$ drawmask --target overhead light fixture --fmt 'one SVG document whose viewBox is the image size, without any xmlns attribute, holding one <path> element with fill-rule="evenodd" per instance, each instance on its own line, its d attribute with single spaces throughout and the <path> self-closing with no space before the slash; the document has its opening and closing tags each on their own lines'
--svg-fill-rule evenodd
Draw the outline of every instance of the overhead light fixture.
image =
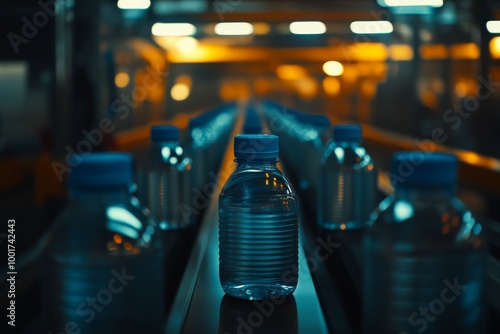
<svg viewBox="0 0 500 334">
<path fill-rule="evenodd" d="M 320 21 L 295 21 L 290 24 L 289 28 L 291 33 L 300 35 L 307 34 L 324 34 L 326 31 L 326 27 L 324 23 Z"/>
<path fill-rule="evenodd" d="M 500 21 L 498 20 L 494 20 L 496 21 L 488 21 L 486 24 L 487 30 L 491 33 L 500 33 Z"/>
<path fill-rule="evenodd" d="M 117 4 L 118 8 L 123 9 L 145 9 L 149 8 L 151 4 L 151 0 L 118 0 Z"/>
<path fill-rule="evenodd" d="M 344 67 L 343 66 L 340 62 L 336 61 L 328 61 L 323 64 L 323 70 L 327 75 L 332 76 L 338 76 L 342 75 L 344 71 Z"/>
<path fill-rule="evenodd" d="M 353 21 L 350 25 L 351 31 L 356 34 L 385 34 L 393 32 L 393 26 L 391 22 L 387 21 Z"/>
<path fill-rule="evenodd" d="M 223 22 L 215 25 L 214 30 L 217 35 L 223 35 L 227 36 L 234 35 L 249 35 L 253 33 L 254 29 L 251 23 L 245 22 Z"/>
<path fill-rule="evenodd" d="M 443 5 L 443 0 L 378 0 L 379 5 L 386 7 L 425 7 L 423 6 L 430 7 L 442 7 Z"/>
<path fill-rule="evenodd" d="M 152 27 L 151 31 L 154 36 L 190 36 L 196 34 L 196 28 L 193 24 L 187 23 L 155 23 Z"/>
</svg>

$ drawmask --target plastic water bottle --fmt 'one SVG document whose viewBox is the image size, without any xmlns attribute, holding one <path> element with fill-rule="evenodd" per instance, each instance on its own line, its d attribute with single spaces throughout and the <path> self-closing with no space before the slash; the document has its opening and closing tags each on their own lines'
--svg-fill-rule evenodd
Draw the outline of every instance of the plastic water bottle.
<svg viewBox="0 0 500 334">
<path fill-rule="evenodd" d="M 333 140 L 326 149 L 321 160 L 318 199 L 318 223 L 320 228 L 334 230 L 341 230 L 360 229 L 366 227 L 370 214 L 376 206 L 375 200 L 377 181 L 377 176 L 373 161 L 361 144 L 362 138 L 360 125 L 338 125 L 333 128 Z"/>
<path fill-rule="evenodd" d="M 151 136 L 152 144 L 146 157 L 139 168 L 139 198 L 151 211 L 154 218 L 162 230 L 182 229 L 192 225 L 195 221 L 195 215 L 190 214 L 186 207 L 192 206 L 192 195 L 191 176 L 192 160 L 186 154 L 183 148 L 179 144 L 179 130 L 176 126 L 165 125 L 151 126 Z"/>
<path fill-rule="evenodd" d="M 317 189 L 319 178 L 320 162 L 325 148 L 324 146 L 327 137 L 330 137 L 330 121 L 325 115 L 309 114 L 298 117 L 302 124 L 303 131 L 298 139 L 301 146 L 301 151 L 304 152 L 303 156 L 295 154 L 298 159 L 296 166 L 299 172 L 299 186 L 302 191 L 306 192 L 307 196 L 313 203 L 317 203 Z M 304 163 L 305 160 L 309 163 Z"/>
<path fill-rule="evenodd" d="M 279 145 L 277 135 L 237 135 L 234 140 L 234 154 L 238 165 L 223 187 L 219 200 L 220 281 L 223 289 L 227 294 L 237 298 L 255 300 L 273 299 L 293 293 L 296 287 L 298 276 L 298 221 L 299 203 L 295 192 L 290 182 L 276 166 Z"/>
<path fill-rule="evenodd" d="M 363 308 L 363 328 L 365 333 L 482 333 L 485 325 L 484 316 L 486 312 L 484 301 L 483 283 L 484 254 L 482 250 L 481 226 L 467 209 L 455 196 L 457 172 L 457 160 L 455 156 L 441 153 L 404 152 L 393 155 L 392 163 L 392 178 L 395 184 L 395 192 L 381 203 L 372 216 L 365 240 Z"/>
<path fill-rule="evenodd" d="M 42 307 L 46 332 L 57 333 L 162 333 L 164 312 L 163 289 L 163 256 L 153 220 L 147 216 L 148 211 L 132 196 L 133 174 L 132 156 L 125 153 L 93 153 L 77 159 L 73 157 L 76 166 L 68 178 L 72 202 L 55 223 L 57 228 L 46 256 L 42 277 Z"/>
</svg>

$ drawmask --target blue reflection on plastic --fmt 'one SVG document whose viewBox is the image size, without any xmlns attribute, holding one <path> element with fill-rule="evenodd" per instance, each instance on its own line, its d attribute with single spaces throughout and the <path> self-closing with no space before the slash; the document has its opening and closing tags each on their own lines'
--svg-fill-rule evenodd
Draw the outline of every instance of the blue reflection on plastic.
<svg viewBox="0 0 500 334">
<path fill-rule="evenodd" d="M 412 217 L 414 213 L 414 211 L 412 207 L 408 202 L 400 200 L 401 201 L 396 202 L 394 206 L 394 218 L 397 222 L 401 222 L 408 219 Z"/>
<path fill-rule="evenodd" d="M 124 208 L 120 207 L 109 207 L 106 213 L 109 220 L 108 223 L 108 228 L 121 234 L 129 237 L 133 239 L 137 239 L 139 235 L 138 231 L 142 229 L 142 225 L 141 221 L 130 212 Z"/>
</svg>

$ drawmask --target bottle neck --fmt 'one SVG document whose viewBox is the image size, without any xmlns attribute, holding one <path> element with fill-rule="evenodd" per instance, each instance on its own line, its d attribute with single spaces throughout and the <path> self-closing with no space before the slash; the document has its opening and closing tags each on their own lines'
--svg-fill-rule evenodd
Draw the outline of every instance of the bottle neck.
<svg viewBox="0 0 500 334">
<path fill-rule="evenodd" d="M 411 202 L 415 202 L 428 203 L 434 204 L 438 202 L 448 201 L 452 199 L 455 195 L 456 191 L 456 186 L 439 186 L 425 187 L 397 186 L 395 192 L 395 196 L 397 199 L 404 200 Z"/>
<path fill-rule="evenodd" d="M 268 159 L 252 159 L 250 160 L 238 158 L 234 160 L 237 164 L 237 168 L 244 169 L 248 168 L 269 169 L 274 169 L 276 168 L 277 160 L 276 158 Z"/>
<path fill-rule="evenodd" d="M 177 140 L 171 140 L 169 141 L 153 141 L 153 147 L 157 148 L 168 147 L 175 147 L 179 145 L 179 141 Z"/>
<path fill-rule="evenodd" d="M 126 185 L 106 186 L 74 186 L 70 187 L 70 196 L 73 201 L 84 202 L 90 201 L 91 202 L 125 202 L 129 200 L 131 196 L 135 189 L 135 184 L 124 184 Z"/>
<path fill-rule="evenodd" d="M 345 140 L 347 139 L 336 140 L 334 139 L 335 144 L 338 146 L 343 146 L 341 147 L 350 146 L 360 146 L 361 144 L 361 140 Z"/>
</svg>

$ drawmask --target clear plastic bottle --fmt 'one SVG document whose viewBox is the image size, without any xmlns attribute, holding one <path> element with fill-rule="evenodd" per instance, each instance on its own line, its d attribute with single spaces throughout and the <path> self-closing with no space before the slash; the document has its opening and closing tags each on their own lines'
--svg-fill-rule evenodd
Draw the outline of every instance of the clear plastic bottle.
<svg viewBox="0 0 500 334">
<path fill-rule="evenodd" d="M 191 226 L 195 223 L 196 218 L 187 207 L 193 207 L 191 179 L 192 160 L 179 144 L 179 128 L 169 125 L 151 126 L 151 136 L 152 144 L 147 155 L 139 168 L 139 182 L 138 193 L 139 198 L 150 210 L 160 229 L 165 230 L 182 229 Z"/>
<path fill-rule="evenodd" d="M 69 177 L 71 202 L 55 223 L 56 230 L 46 255 L 42 279 L 42 307 L 46 332 L 111 333 L 162 333 L 164 313 L 162 255 L 160 238 L 156 235 L 155 223 L 148 215 L 148 211 L 132 196 L 133 174 L 132 156 L 125 153 L 93 153 L 83 157 L 73 158 L 76 165 Z"/>
<path fill-rule="evenodd" d="M 278 137 L 273 135 L 237 135 L 234 140 L 234 150 L 237 166 L 223 187 L 219 200 L 220 281 L 224 291 L 231 296 L 243 299 L 257 300 L 272 299 L 291 294 L 295 290 L 298 277 L 298 222 L 299 204 L 295 191 L 287 178 L 276 166 L 278 155 Z"/>
<path fill-rule="evenodd" d="M 370 214 L 376 206 L 375 200 L 376 196 L 377 176 L 373 160 L 362 145 L 361 127 L 357 125 L 336 125 L 333 130 L 333 140 L 327 147 L 323 155 L 320 166 L 320 171 L 318 199 L 318 224 L 320 228 L 334 230 L 341 230 L 360 229 L 366 227 Z"/>
<path fill-rule="evenodd" d="M 484 331 L 486 311 L 484 301 L 484 256 L 480 234 L 482 225 L 475 221 L 471 213 L 455 196 L 457 172 L 457 159 L 453 155 L 441 153 L 401 152 L 392 157 L 392 177 L 395 184 L 395 192 L 383 201 L 373 214 L 364 240 L 363 333 L 480 333 Z"/>
</svg>

